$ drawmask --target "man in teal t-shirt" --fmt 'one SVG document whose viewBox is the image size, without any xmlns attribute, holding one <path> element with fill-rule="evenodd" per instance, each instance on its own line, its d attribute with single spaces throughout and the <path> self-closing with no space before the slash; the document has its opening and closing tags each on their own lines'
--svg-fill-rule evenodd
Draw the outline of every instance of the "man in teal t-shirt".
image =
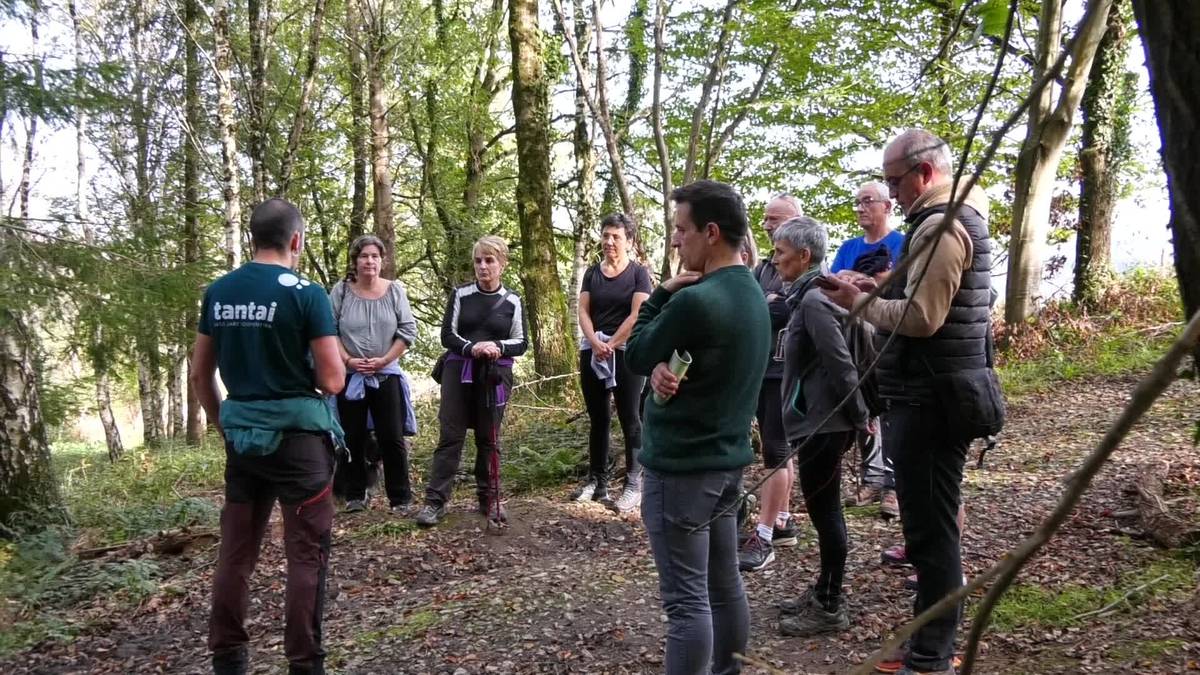
<svg viewBox="0 0 1200 675">
<path fill-rule="evenodd" d="M 215 572 L 209 640 L 215 674 L 242 675 L 248 671 L 248 634 L 245 627 L 249 583 L 275 500 L 283 505 L 285 551 L 288 563 L 284 649 L 291 675 L 324 673 L 321 640 L 321 618 L 333 512 L 331 493 L 334 440 L 341 432 L 322 396 L 340 392 L 346 375 L 338 350 L 332 312 L 325 290 L 294 272 L 303 244 L 303 220 L 297 208 L 282 199 L 270 199 L 254 209 L 250 222 L 254 260 L 213 282 L 204 295 L 190 376 L 209 421 L 216 421 L 226 443 L 225 502 L 221 517 L 221 545 Z M 230 398 L 222 402 L 214 379 L 218 368 Z"/>
<path fill-rule="evenodd" d="M 743 468 L 753 461 L 749 432 L 772 341 L 768 308 L 763 294 L 751 271 L 741 262 L 740 245 L 749 228 L 742 198 L 731 186 L 704 179 L 674 190 L 676 209 L 672 241 L 687 272 L 665 281 L 643 304 L 626 349 L 626 363 L 636 374 L 649 375 L 652 389 L 667 402 L 646 401 L 642 462 L 644 469 L 642 512 L 658 571 L 662 600 L 668 619 L 666 673 L 735 673 L 741 670 L 734 653 L 745 653 L 749 630 L 749 610 L 738 570 L 736 510 Z M 675 350 L 689 352 L 693 360 L 684 380 L 673 375 L 666 364 Z"/>
</svg>

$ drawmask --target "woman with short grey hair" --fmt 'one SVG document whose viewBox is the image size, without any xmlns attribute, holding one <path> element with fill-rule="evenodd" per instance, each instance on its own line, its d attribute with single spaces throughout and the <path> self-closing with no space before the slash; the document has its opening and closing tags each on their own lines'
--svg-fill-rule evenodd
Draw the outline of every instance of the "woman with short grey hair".
<svg viewBox="0 0 1200 675">
<path fill-rule="evenodd" d="M 796 454 L 798 478 L 810 518 L 818 534 L 820 569 L 816 583 L 797 598 L 781 602 L 780 632 L 790 636 L 807 636 L 843 630 L 850 624 L 841 591 L 848 543 L 840 496 L 842 454 L 852 445 L 857 430 L 869 427 L 868 410 L 858 388 L 858 373 L 846 343 L 842 328 L 846 313 L 816 289 L 828 243 L 826 228 L 812 218 L 798 217 L 785 222 L 774 234 L 775 264 L 783 280 L 792 284 L 787 304 L 791 312 L 784 344 L 785 363 L 782 384 L 783 420 L 787 438 Z M 838 408 L 840 401 L 849 397 L 847 405 Z"/>
</svg>

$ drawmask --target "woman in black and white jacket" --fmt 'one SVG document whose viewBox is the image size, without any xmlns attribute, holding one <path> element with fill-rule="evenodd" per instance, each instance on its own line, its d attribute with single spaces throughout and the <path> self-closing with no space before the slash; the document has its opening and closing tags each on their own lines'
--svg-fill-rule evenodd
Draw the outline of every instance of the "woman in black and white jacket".
<svg viewBox="0 0 1200 675">
<path fill-rule="evenodd" d="M 473 249 L 474 282 L 458 287 L 450 297 L 443 320 L 441 340 L 446 350 L 441 368 L 440 437 L 434 456 L 426 492 L 426 503 L 416 517 L 417 524 L 424 527 L 436 525 L 444 516 L 452 492 L 453 478 L 459 464 L 467 428 L 474 428 L 477 452 L 474 472 L 480 512 L 496 523 L 507 520 L 499 494 L 499 432 L 508 397 L 513 384 L 513 359 L 523 354 L 527 348 L 524 308 L 520 297 L 503 286 L 501 276 L 508 259 L 508 246 L 500 237 L 489 235 L 478 240 Z"/>
</svg>

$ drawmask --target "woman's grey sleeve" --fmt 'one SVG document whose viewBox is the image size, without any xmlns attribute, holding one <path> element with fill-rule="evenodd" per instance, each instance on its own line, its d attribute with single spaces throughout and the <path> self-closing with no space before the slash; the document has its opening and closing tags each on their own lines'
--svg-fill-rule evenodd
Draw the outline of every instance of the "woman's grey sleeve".
<svg viewBox="0 0 1200 675">
<path fill-rule="evenodd" d="M 397 324 L 396 337 L 403 339 L 410 348 L 414 345 L 417 337 L 417 324 L 402 282 L 397 280 L 392 282 L 392 292 L 394 296 Z"/>
</svg>

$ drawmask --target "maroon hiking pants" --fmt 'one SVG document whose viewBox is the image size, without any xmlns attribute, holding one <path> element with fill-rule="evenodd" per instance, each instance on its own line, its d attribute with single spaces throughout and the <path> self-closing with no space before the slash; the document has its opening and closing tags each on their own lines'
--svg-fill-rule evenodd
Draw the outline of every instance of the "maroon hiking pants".
<svg viewBox="0 0 1200 675">
<path fill-rule="evenodd" d="M 331 494 L 334 459 L 332 442 L 326 433 L 288 432 L 274 454 L 263 456 L 241 456 L 227 446 L 225 505 L 221 515 L 221 545 L 214 578 L 209 644 L 216 673 L 245 673 L 249 636 L 244 626 L 249 603 L 249 580 L 255 568 L 274 501 L 279 500 L 283 516 L 287 568 L 285 606 L 286 623 L 284 645 L 290 673 L 323 673 L 324 651 L 321 644 L 321 627 L 334 507 Z"/>
</svg>

